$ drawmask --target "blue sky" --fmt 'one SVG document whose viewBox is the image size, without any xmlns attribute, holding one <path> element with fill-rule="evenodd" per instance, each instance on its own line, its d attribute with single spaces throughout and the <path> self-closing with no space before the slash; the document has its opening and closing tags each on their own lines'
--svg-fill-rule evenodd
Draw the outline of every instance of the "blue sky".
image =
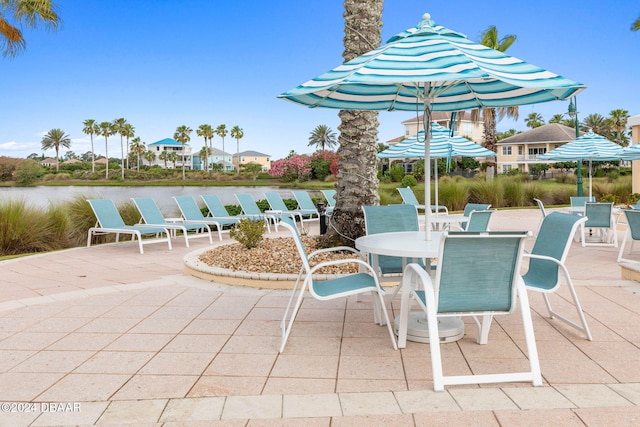
<svg viewBox="0 0 640 427">
<path fill-rule="evenodd" d="M 135 127 L 137 135 L 147 144 L 172 136 L 177 126 L 186 125 L 194 129 L 190 145 L 197 149 L 204 143 L 194 133 L 200 124 L 239 126 L 245 131 L 239 150 L 256 150 L 280 159 L 292 151 L 307 153 L 314 151 L 307 144 L 310 131 L 322 123 L 337 131 L 339 123 L 336 110 L 309 109 L 275 98 L 280 94 L 342 63 L 343 7 L 342 0 L 57 0 L 64 23 L 59 31 L 26 30 L 27 50 L 14 59 L 0 58 L 0 156 L 22 157 L 41 152 L 41 137 L 52 128 L 61 128 L 72 137 L 71 151 L 80 154 L 90 150 L 89 138 L 82 133 L 82 121 L 91 118 L 99 122 L 124 117 Z M 640 115 L 640 33 L 628 30 L 632 21 L 640 15 L 640 3 L 626 0 L 599 1 L 581 0 L 523 2 L 510 0 L 498 0 L 488 3 L 469 1 L 386 0 L 383 13 L 383 41 L 419 22 L 423 13 L 428 11 L 436 23 L 463 33 L 474 41 L 489 25 L 496 25 L 500 35 L 514 34 L 519 38 L 507 53 L 588 86 L 578 97 L 580 118 L 594 112 L 607 116 L 612 109 L 626 109 L 631 116 Z M 537 111 L 547 121 L 553 114 L 567 112 L 567 102 L 556 102 L 520 107 L 520 121 L 504 120 L 497 125 L 500 132 L 511 128 L 525 131 L 524 116 Z M 379 140 L 383 142 L 403 134 L 401 122 L 413 116 L 405 112 L 380 112 Z M 109 156 L 120 157 L 119 137 L 109 137 Z M 225 152 L 236 153 L 236 141 L 229 136 L 225 137 Z M 96 153 L 104 154 L 104 138 L 95 138 Z M 222 139 L 214 137 L 214 146 L 222 149 Z"/>
</svg>

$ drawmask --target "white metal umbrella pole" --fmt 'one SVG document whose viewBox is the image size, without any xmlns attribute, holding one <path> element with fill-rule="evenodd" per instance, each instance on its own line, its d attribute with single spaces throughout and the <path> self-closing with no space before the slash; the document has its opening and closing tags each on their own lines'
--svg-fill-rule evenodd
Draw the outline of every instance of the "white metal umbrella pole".
<svg viewBox="0 0 640 427">
<path fill-rule="evenodd" d="M 430 150 L 431 130 L 430 89 L 431 83 L 426 83 L 424 87 L 423 100 L 424 104 L 423 121 L 425 136 L 425 140 L 424 144 L 425 148 L 425 241 L 432 241 L 431 230 L 431 210 L 430 205 L 431 181 L 431 167 Z"/>
</svg>

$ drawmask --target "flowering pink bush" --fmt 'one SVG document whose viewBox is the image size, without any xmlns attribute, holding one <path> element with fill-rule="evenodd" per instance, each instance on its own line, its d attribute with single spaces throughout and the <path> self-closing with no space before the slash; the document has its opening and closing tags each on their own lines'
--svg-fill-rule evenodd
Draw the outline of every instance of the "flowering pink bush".
<svg viewBox="0 0 640 427">
<path fill-rule="evenodd" d="M 285 159 L 282 159 L 272 162 L 271 168 L 269 172 L 271 176 L 281 177 L 285 181 L 291 181 L 298 180 L 302 181 L 310 179 L 312 170 L 310 156 L 294 154 Z"/>
</svg>

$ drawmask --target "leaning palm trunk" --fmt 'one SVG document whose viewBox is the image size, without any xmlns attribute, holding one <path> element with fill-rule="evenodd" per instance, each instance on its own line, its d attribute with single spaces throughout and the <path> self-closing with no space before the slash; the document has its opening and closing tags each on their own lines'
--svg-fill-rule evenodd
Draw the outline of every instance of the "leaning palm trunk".
<svg viewBox="0 0 640 427">
<path fill-rule="evenodd" d="M 338 242 L 353 246 L 353 240 L 365 234 L 364 221 L 361 206 L 379 204 L 376 149 L 378 130 L 378 113 L 370 111 L 351 111 L 341 110 L 339 116 L 341 120 L 339 141 L 340 145 L 337 151 L 339 159 L 339 168 L 337 184 L 336 204 L 326 238 L 327 242 Z M 383 0 L 344 0 L 345 33 L 343 58 L 345 62 L 374 49 L 380 45 L 381 36 Z"/>
</svg>

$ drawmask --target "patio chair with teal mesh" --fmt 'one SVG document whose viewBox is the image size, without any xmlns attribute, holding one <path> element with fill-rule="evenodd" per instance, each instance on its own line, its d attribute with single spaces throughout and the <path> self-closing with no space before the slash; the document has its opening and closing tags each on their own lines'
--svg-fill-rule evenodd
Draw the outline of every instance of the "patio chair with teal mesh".
<svg viewBox="0 0 640 427">
<path fill-rule="evenodd" d="M 178 205 L 182 215 L 184 223 L 189 223 L 214 225 L 216 227 L 220 241 L 222 241 L 222 232 L 228 232 L 228 227 L 235 225 L 238 221 L 233 219 L 221 218 L 205 217 L 199 207 L 195 200 L 192 196 L 173 196 L 174 199 Z"/>
<path fill-rule="evenodd" d="M 374 322 L 380 325 L 386 325 L 394 349 L 398 350 L 394 334 L 383 299 L 384 291 L 377 280 L 377 276 L 371 267 L 359 257 L 323 262 L 311 267 L 310 262 L 316 255 L 332 251 L 347 251 L 358 254 L 352 247 L 337 247 L 318 250 L 307 255 L 296 226 L 292 218 L 287 216 L 282 216 L 281 225 L 291 233 L 301 260 L 302 265 L 281 322 L 282 338 L 279 352 L 283 352 L 290 334 L 294 321 L 303 302 L 306 290 L 315 299 L 323 301 L 330 300 L 368 293 L 372 295 Z M 320 269 L 327 266 L 343 265 L 345 264 L 357 264 L 360 272 L 320 281 L 313 276 Z"/>
<path fill-rule="evenodd" d="M 275 192 L 264 192 L 265 196 L 271 208 L 270 213 L 276 216 L 283 213 L 292 216 L 297 221 L 299 221 L 301 226 L 306 233 L 307 229 L 304 226 L 304 222 L 313 221 L 318 221 L 317 210 L 312 211 L 308 211 L 301 209 L 294 209 L 292 210 L 288 208 L 279 193 Z"/>
<path fill-rule="evenodd" d="M 463 214 L 465 217 L 469 217 L 472 211 L 481 211 L 488 210 L 491 208 L 491 204 L 490 204 L 467 203 L 464 208 Z M 462 230 L 466 230 L 467 224 L 466 222 L 462 222 L 461 224 L 460 222 L 460 227 Z"/>
<path fill-rule="evenodd" d="M 541 292 L 543 296 L 550 318 L 556 318 L 584 333 L 588 340 L 593 340 L 573 283 L 565 263 L 574 235 L 578 227 L 584 224 L 587 218 L 566 213 L 552 212 L 544 218 L 532 249 L 529 253 L 525 253 L 525 258 L 529 260 L 528 270 L 523 276 L 524 283 L 528 290 Z M 563 282 L 568 286 L 580 323 L 579 324 L 553 310 L 548 295 L 557 291 Z"/>
<path fill-rule="evenodd" d="M 613 215 L 613 203 L 595 202 L 585 202 L 584 216 L 587 217 L 587 221 L 581 224 L 581 238 L 582 246 L 611 246 L 618 247 L 617 233 L 615 219 Z M 587 237 L 585 230 L 589 231 L 590 236 Z M 597 235 L 594 241 L 594 231 Z"/>
<path fill-rule="evenodd" d="M 403 199 L 403 203 L 408 204 L 415 206 L 419 210 L 425 211 L 425 205 L 420 203 L 410 187 L 399 187 L 397 189 Z M 437 207 L 437 212 L 443 212 L 448 215 L 448 208 L 442 204 Z M 436 205 L 430 205 L 431 211 L 435 213 L 436 211 Z"/>
<path fill-rule="evenodd" d="M 329 189 L 325 190 L 320 190 L 327 201 L 327 205 L 326 210 L 327 214 L 331 214 L 335 208 L 336 202 L 335 195 L 336 197 L 337 191 L 332 189 Z"/>
<path fill-rule="evenodd" d="M 205 223 L 187 223 L 167 221 L 153 199 L 149 198 L 130 198 L 140 213 L 145 224 L 152 225 L 158 225 L 173 231 L 181 231 L 184 237 L 186 246 L 189 247 L 189 238 L 208 237 L 210 243 L 214 243 L 213 242 L 209 225 Z"/>
<path fill-rule="evenodd" d="M 218 196 L 214 194 L 206 194 L 200 196 L 203 201 L 209 212 L 209 216 L 218 219 L 223 219 L 232 220 L 238 223 L 242 219 L 247 217 L 243 215 L 230 215 L 226 208 Z"/>
<path fill-rule="evenodd" d="M 118 242 L 121 234 L 131 235 L 134 241 L 137 237 L 140 254 L 144 253 L 143 246 L 145 244 L 158 243 L 167 242 L 169 250 L 172 250 L 170 232 L 166 227 L 141 224 L 133 225 L 126 225 L 112 200 L 102 199 L 89 199 L 88 202 L 97 219 L 97 225 L 88 229 L 87 247 L 91 247 L 92 237 L 97 235 L 112 234 L 116 235 L 115 241 Z M 155 238 L 143 239 L 142 235 L 155 235 Z M 167 237 L 158 237 L 162 235 Z"/>
<path fill-rule="evenodd" d="M 636 260 L 625 258 L 623 256 L 625 247 L 628 239 L 630 239 L 629 249 L 627 255 L 631 254 L 633 247 L 635 241 L 640 241 L 640 210 L 632 209 L 623 209 L 627 224 L 627 228 L 624 235 L 623 240 L 620 246 L 617 262 L 625 262 L 638 263 L 640 260 Z"/>
<path fill-rule="evenodd" d="M 251 219 L 258 220 L 264 220 L 268 232 L 271 232 L 270 224 L 274 225 L 276 231 L 278 231 L 278 218 L 273 214 L 266 212 L 262 212 L 257 204 L 250 194 L 246 193 L 241 193 L 237 194 L 234 194 L 239 203 L 245 216 Z"/>
<path fill-rule="evenodd" d="M 303 210 L 308 214 L 319 218 L 319 213 L 317 208 L 308 192 L 304 190 L 294 190 L 292 192 L 298 204 L 299 209 Z"/>
<path fill-rule="evenodd" d="M 405 269 L 402 285 L 412 288 L 410 295 L 426 313 L 435 391 L 442 391 L 446 385 L 531 381 L 535 387 L 542 385 L 542 380 L 532 319 L 526 289 L 519 273 L 525 239 L 532 234 L 528 232 L 491 232 L 487 233 L 449 232 L 443 234 L 440 244 L 439 267 L 434 281 L 423 268 L 415 264 L 409 264 Z M 444 375 L 438 327 L 438 318 L 472 316 L 478 329 L 478 343 L 486 342 L 492 318 L 497 315 L 506 315 L 514 312 L 519 300 L 520 310 L 530 369 L 524 372 L 490 373 L 448 376 Z M 408 315 L 409 295 L 403 291 L 403 298 L 398 341 L 406 339 Z M 491 256 L 478 257 L 479 252 Z"/>
</svg>

